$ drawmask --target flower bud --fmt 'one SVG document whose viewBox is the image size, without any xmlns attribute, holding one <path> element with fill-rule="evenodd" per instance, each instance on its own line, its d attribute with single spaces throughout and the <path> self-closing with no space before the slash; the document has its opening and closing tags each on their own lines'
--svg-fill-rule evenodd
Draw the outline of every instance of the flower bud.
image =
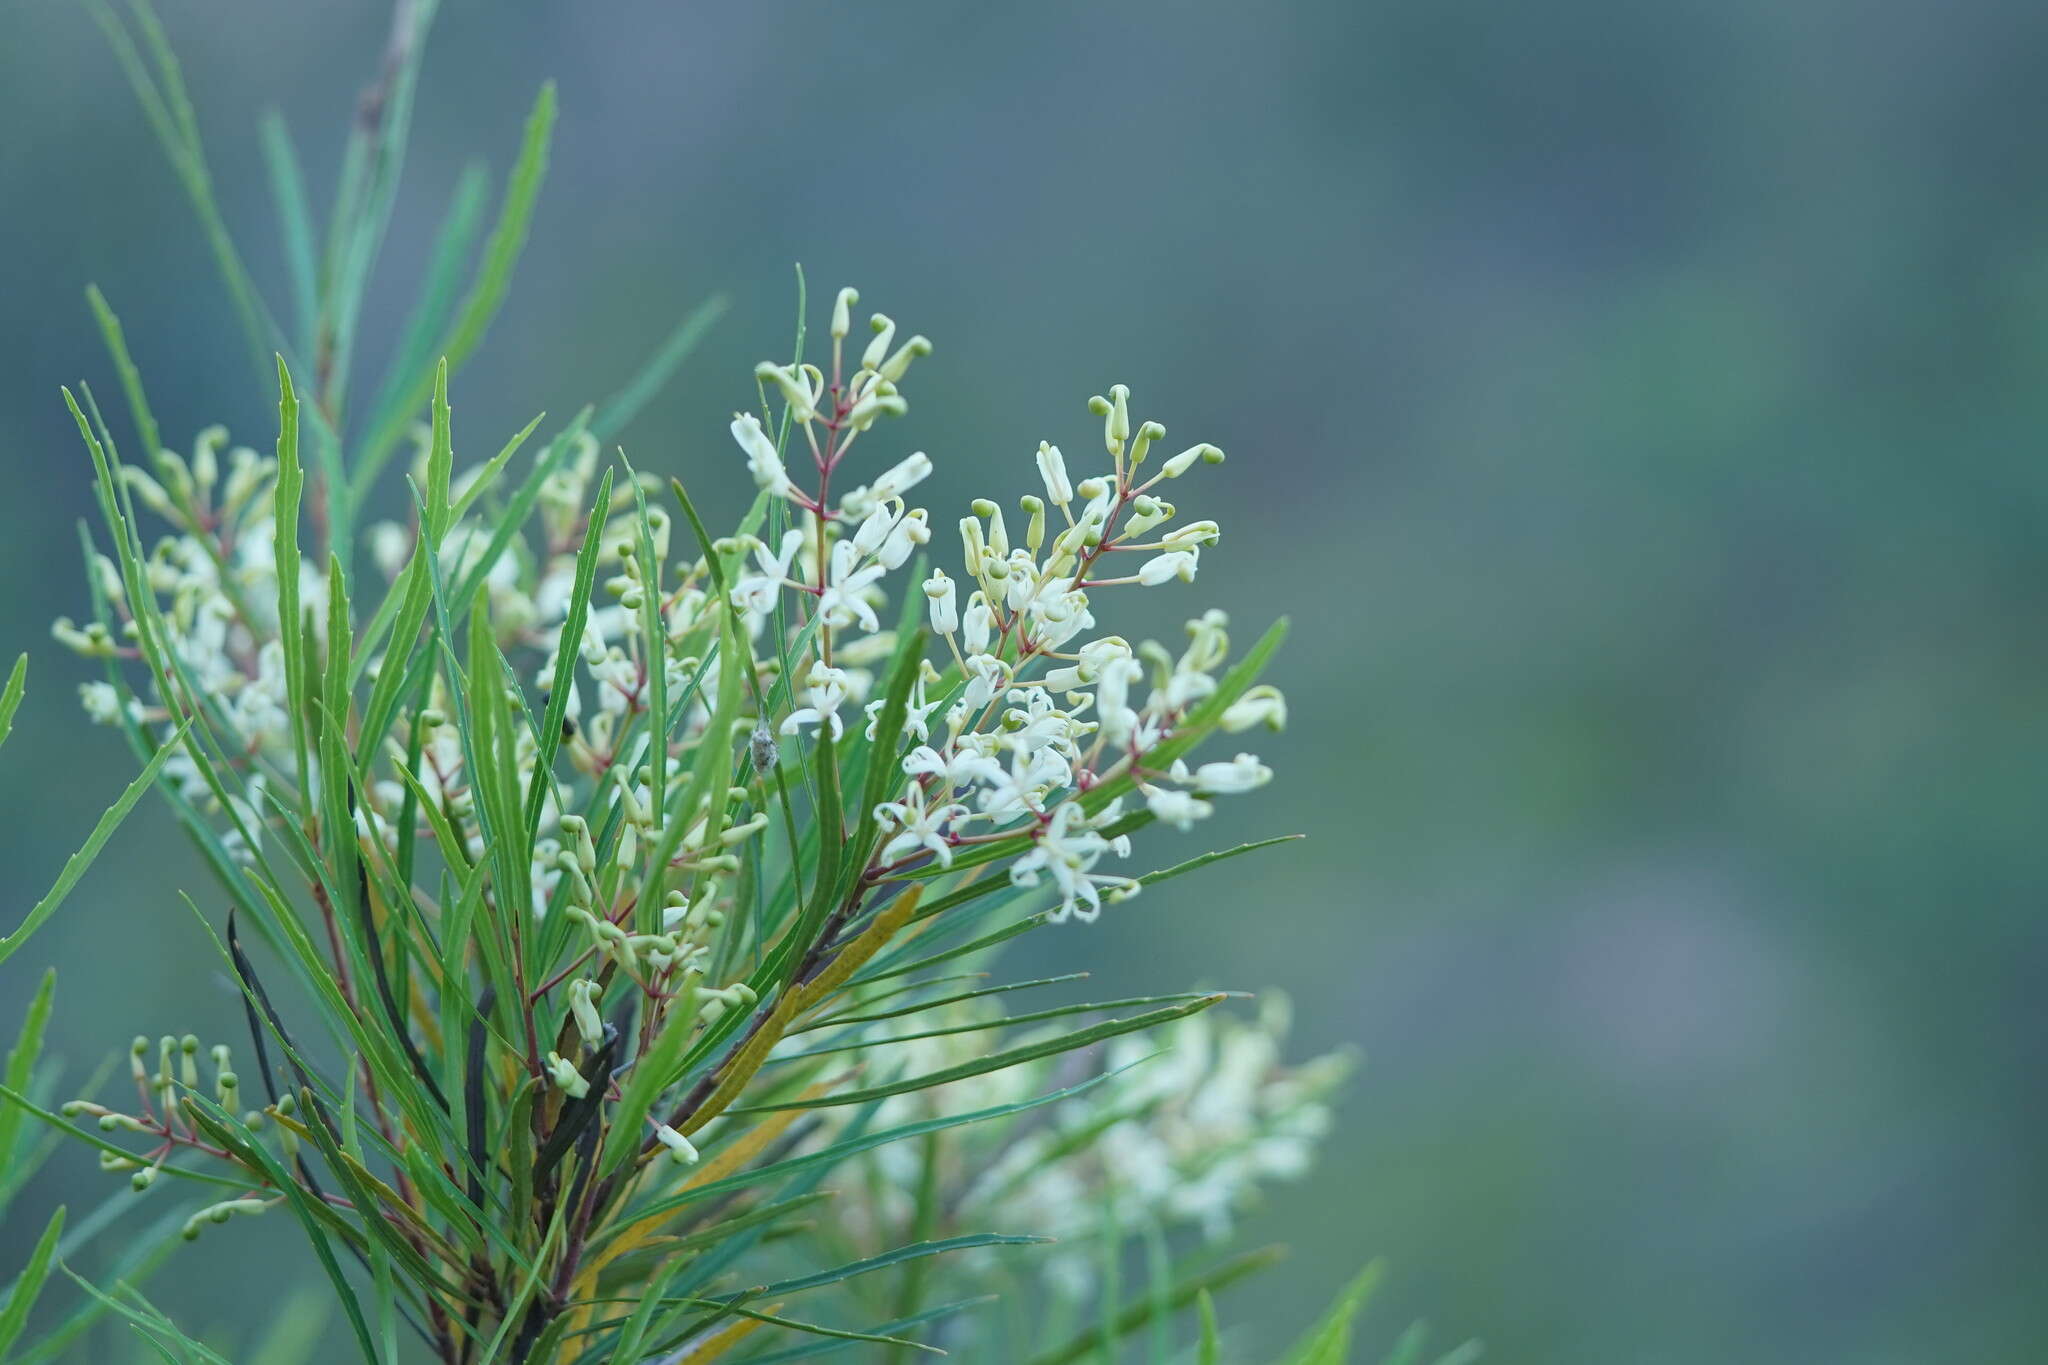
<svg viewBox="0 0 2048 1365">
<path fill-rule="evenodd" d="M 1046 488 L 1048 500 L 1055 506 L 1064 507 L 1073 500 L 1074 489 L 1069 479 L 1062 454 L 1057 446 L 1041 441 L 1036 456 L 1036 463 Z"/>
<path fill-rule="evenodd" d="M 835 301 L 831 317 L 830 334 L 835 341 L 843 340 L 850 332 L 850 310 L 852 305 L 858 302 L 858 292 L 849 286 L 840 290 Z"/>
<path fill-rule="evenodd" d="M 935 568 L 933 574 L 923 583 L 923 591 L 930 601 L 930 620 L 933 631 L 940 635 L 952 635 L 958 628 L 957 594 L 954 582 L 940 569 Z"/>
<path fill-rule="evenodd" d="M 922 335 L 913 335 L 881 365 L 879 373 L 883 380 L 893 383 L 900 382 L 912 359 L 930 354 L 932 350 L 932 343 Z"/>
<path fill-rule="evenodd" d="M 795 420 L 799 422 L 810 422 L 815 416 L 815 397 L 793 366 L 786 367 L 763 361 L 754 368 L 757 379 L 771 382 L 779 389 Z"/>
<path fill-rule="evenodd" d="M 1120 456 L 1130 431 L 1127 402 L 1129 394 L 1128 386 L 1118 384 L 1111 387 L 1112 402 L 1105 421 L 1105 445 L 1111 456 Z"/>
<path fill-rule="evenodd" d="M 580 1099 L 588 1095 L 589 1085 L 578 1069 L 556 1052 L 550 1051 L 546 1058 L 546 1068 L 555 1085 L 572 1098 Z"/>
<path fill-rule="evenodd" d="M 896 325 L 887 316 L 878 313 L 871 316 L 870 327 L 874 334 L 862 357 L 861 368 L 878 372 L 893 340 Z"/>
<path fill-rule="evenodd" d="M 1169 459 L 1161 468 L 1161 475 L 1167 478 L 1177 478 L 1186 472 L 1198 460 L 1213 464 L 1224 461 L 1224 454 L 1219 448 L 1206 444 L 1198 444 L 1187 449 Z"/>
<path fill-rule="evenodd" d="M 663 1124 L 658 1127 L 656 1137 L 679 1165 L 695 1165 L 700 1159 L 700 1155 L 692 1143 L 673 1127 Z"/>
<path fill-rule="evenodd" d="M 1129 456 L 1130 462 L 1134 468 L 1144 460 L 1152 442 L 1165 436 L 1165 428 L 1157 422 L 1147 421 L 1140 426 Z"/>
<path fill-rule="evenodd" d="M 604 1032 L 603 1022 L 594 1004 L 594 999 L 601 989 L 599 982 L 587 979 L 571 982 L 568 991 L 571 1014 L 586 1047 L 595 1048 L 602 1043 Z"/>
</svg>

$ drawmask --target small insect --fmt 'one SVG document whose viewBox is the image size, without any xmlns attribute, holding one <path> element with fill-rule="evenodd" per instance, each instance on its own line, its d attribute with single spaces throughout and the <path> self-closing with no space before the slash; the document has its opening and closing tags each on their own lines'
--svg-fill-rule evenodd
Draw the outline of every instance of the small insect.
<svg viewBox="0 0 2048 1365">
<path fill-rule="evenodd" d="M 750 752 L 752 764 L 758 774 L 765 776 L 775 768 L 780 760 L 775 736 L 765 717 L 757 724 L 750 737 Z"/>
</svg>

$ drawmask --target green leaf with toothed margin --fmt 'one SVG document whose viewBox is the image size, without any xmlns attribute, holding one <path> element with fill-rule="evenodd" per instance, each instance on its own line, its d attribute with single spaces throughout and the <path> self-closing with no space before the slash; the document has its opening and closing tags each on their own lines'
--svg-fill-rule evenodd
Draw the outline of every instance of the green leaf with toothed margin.
<svg viewBox="0 0 2048 1365">
<path fill-rule="evenodd" d="M 30 1255 L 27 1266 L 18 1278 L 4 1307 L 0 1307 L 0 1359 L 4 1359 L 10 1347 L 20 1334 L 48 1276 L 65 1220 L 65 1207 L 59 1206 L 54 1212 Z"/>
</svg>

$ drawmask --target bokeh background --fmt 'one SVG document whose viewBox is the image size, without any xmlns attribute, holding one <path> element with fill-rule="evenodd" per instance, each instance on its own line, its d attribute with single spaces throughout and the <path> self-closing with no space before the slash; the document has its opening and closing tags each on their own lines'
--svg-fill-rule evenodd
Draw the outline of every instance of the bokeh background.
<svg viewBox="0 0 2048 1365">
<path fill-rule="evenodd" d="M 1290 1268 L 1228 1304 L 1255 1342 L 1277 1343 L 1372 1254 L 1394 1261 L 1377 1335 L 1418 1314 L 1514 1363 L 2048 1360 L 2042 1118 L 2048 527 L 2048 6 L 1927 0 L 1294 0 L 1288 3 L 504 4 L 449 0 L 432 38 L 413 154 L 365 330 L 376 374 L 460 165 L 482 152 L 501 176 L 539 80 L 562 84 L 555 163 L 511 303 L 456 389 L 458 446 L 477 458 L 543 406 L 560 416 L 609 391 L 687 306 L 723 290 L 734 308 L 680 382 L 626 437 L 636 461 L 740 500 L 744 479 L 720 418 L 750 393 L 753 359 L 786 353 L 799 260 L 821 305 L 840 282 L 939 343 L 894 434 L 939 458 L 929 504 L 1029 490 L 1038 438 L 1089 448 L 1086 395 L 1128 381 L 1139 413 L 1231 452 L 1179 499 L 1227 524 L 1196 588 L 1151 595 L 1155 629 L 1216 602 L 1250 635 L 1281 611 L 1296 629 L 1278 669 L 1295 723 L 1263 749 L 1281 779 L 1157 852 L 1294 829 L 1312 836 L 1289 857 L 1233 863 L 1036 944 L 1120 988 L 1211 981 L 1290 993 L 1302 1054 L 1348 1043 L 1367 1056 L 1316 1179 L 1277 1192 L 1244 1231 L 1295 1245 Z M 259 446 L 274 424 L 181 193 L 85 13 L 52 0 L 0 5 L 0 647 L 37 656 L 0 792 L 0 922 L 29 906 L 130 770 L 117 736 L 85 726 L 71 693 L 85 670 L 48 641 L 49 618 L 83 608 L 75 539 L 89 481 L 57 384 L 111 378 L 81 297 L 95 280 L 122 313 L 168 436 L 220 420 Z M 0 1017 L 14 1017 L 42 959 L 61 968 L 56 1044 L 78 1078 L 130 1033 L 232 1025 L 234 1009 L 173 891 L 205 879 L 161 812 L 148 809 L 31 952 L 0 968 Z M 230 220 L 262 281 L 283 283 L 253 125 L 267 106 L 284 111 L 319 187 L 383 36 L 383 6 L 167 3 Z M 200 1325 L 247 1314 L 284 1284 L 292 1230 L 265 1219 L 176 1263 L 158 1285 Z M 16 1212 L 95 1199 L 105 1178 L 70 1151 Z"/>
</svg>

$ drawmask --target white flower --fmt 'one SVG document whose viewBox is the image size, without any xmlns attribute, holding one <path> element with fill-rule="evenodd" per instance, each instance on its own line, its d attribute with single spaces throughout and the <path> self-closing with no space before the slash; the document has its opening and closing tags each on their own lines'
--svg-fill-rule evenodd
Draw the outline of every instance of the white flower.
<svg viewBox="0 0 2048 1365">
<path fill-rule="evenodd" d="M 962 618 L 963 626 L 962 648 L 968 653 L 974 655 L 986 654 L 994 621 L 993 615 L 982 592 L 976 591 L 969 595 Z"/>
<path fill-rule="evenodd" d="M 1102 735 L 1112 744 L 1120 745 L 1129 739 L 1137 723 L 1137 713 L 1128 705 L 1129 685 L 1143 678 L 1143 667 L 1134 659 L 1124 656 L 1107 659 L 1100 665 L 1096 689 L 1096 708 Z"/>
<path fill-rule="evenodd" d="M 740 578 L 732 591 L 731 598 L 734 606 L 757 615 L 765 615 L 773 610 L 776 599 L 788 580 L 791 561 L 802 545 L 803 534 L 800 530 L 792 529 L 785 532 L 778 552 L 771 554 L 766 545 L 756 539 L 752 546 L 757 572 Z"/>
<path fill-rule="evenodd" d="M 791 712 L 782 724 L 781 734 L 795 734 L 802 725 L 829 726 L 831 736 L 835 741 L 843 734 L 843 723 L 837 711 L 847 697 L 848 675 L 842 670 L 816 662 L 810 668 L 806 682 L 810 705 Z"/>
<path fill-rule="evenodd" d="M 931 775 L 941 778 L 948 792 L 969 786 L 978 781 L 1001 781 L 1003 768 L 991 758 L 964 748 L 945 756 L 926 744 L 914 749 L 902 760 L 902 767 L 906 774 L 913 776 Z"/>
<path fill-rule="evenodd" d="M 1013 885 L 1036 886 L 1041 871 L 1049 872 L 1061 894 L 1061 902 L 1049 917 L 1055 923 L 1072 916 L 1091 922 L 1099 915 L 1102 902 L 1100 886 L 1111 886 L 1114 898 L 1127 898 L 1137 892 L 1138 882 L 1128 877 L 1092 872 L 1093 865 L 1111 846 L 1111 841 L 1086 826 L 1078 802 L 1069 801 L 1059 806 L 1042 828 L 1035 846 L 1011 865 L 1010 875 Z"/>
<path fill-rule="evenodd" d="M 1177 577 L 1184 581 L 1193 582 L 1197 565 L 1197 552 L 1192 549 L 1177 549 L 1156 555 L 1140 567 L 1137 576 L 1138 583 L 1145 586 L 1156 586 Z"/>
<path fill-rule="evenodd" d="M 897 520 L 877 553 L 877 559 L 886 569 L 893 570 L 900 568 L 917 548 L 929 542 L 930 534 L 926 510 L 919 508 L 911 511 Z"/>
<path fill-rule="evenodd" d="M 1071 768 L 1063 757 L 1051 749 L 1032 751 L 1017 746 L 1011 750 L 1009 766 L 986 780 L 977 797 L 981 812 L 1000 825 L 1027 814 L 1042 811 L 1045 795 L 1069 784 L 1073 778 Z"/>
<path fill-rule="evenodd" d="M 1285 727 L 1287 714 L 1285 700 L 1278 688 L 1267 683 L 1250 688 L 1240 699 L 1225 710 L 1221 718 L 1221 728 L 1234 734 L 1261 724 L 1277 732 Z"/>
<path fill-rule="evenodd" d="M 1190 830 L 1196 821 L 1210 815 L 1213 810 L 1212 804 L 1189 792 L 1158 786 L 1146 786 L 1144 790 L 1150 810 L 1160 820 L 1182 831 Z"/>
<path fill-rule="evenodd" d="M 796 492 L 774 444 L 763 430 L 758 419 L 752 413 L 736 413 L 730 427 L 733 437 L 746 455 L 749 469 L 758 487 L 770 490 L 782 497 L 793 497 Z"/>
<path fill-rule="evenodd" d="M 940 569 L 935 568 L 933 574 L 923 583 L 923 591 L 930 601 L 930 620 L 933 631 L 940 635 L 951 635 L 958 629 L 959 619 L 955 583 Z"/>
<path fill-rule="evenodd" d="M 1266 784 L 1273 776 L 1272 771 L 1251 754 L 1240 753 L 1233 760 L 1205 763 L 1196 768 L 1190 777 L 1183 761 L 1176 760 L 1173 774 L 1178 780 L 1191 781 L 1196 788 L 1204 793 L 1228 795 L 1248 792 Z"/>
<path fill-rule="evenodd" d="M 879 618 L 865 597 L 866 590 L 884 575 L 884 566 L 871 563 L 861 568 L 862 554 L 855 542 L 842 540 L 833 546 L 827 583 L 820 597 L 819 609 L 827 625 L 841 628 L 857 623 L 865 630 L 874 631 L 880 628 Z"/>
<path fill-rule="evenodd" d="M 1036 457 L 1036 463 L 1047 492 L 1048 501 L 1058 507 L 1065 507 L 1073 500 L 1074 490 L 1067 473 L 1062 455 L 1058 447 L 1041 441 Z"/>
<path fill-rule="evenodd" d="M 897 498 L 931 474 L 933 466 L 929 456 L 920 451 L 912 453 L 875 480 L 869 489 L 871 496 L 878 500 Z"/>
<path fill-rule="evenodd" d="M 957 803 L 929 806 L 921 786 L 914 783 L 907 792 L 904 801 L 881 803 L 875 809 L 876 818 L 897 827 L 901 830 L 882 848 L 881 857 L 886 862 L 894 862 L 922 848 L 931 852 L 940 866 L 950 868 L 952 861 L 952 847 L 945 834 L 944 826 L 970 813 L 967 806 Z"/>
<path fill-rule="evenodd" d="M 915 737 L 921 744 L 929 741 L 929 714 L 940 704 L 943 698 L 928 700 L 928 684 L 940 676 L 927 659 L 921 662 L 921 670 L 907 699 L 902 734 Z M 877 697 L 863 708 L 870 720 L 864 734 L 872 742 L 877 736 L 881 712 L 886 704 L 886 698 Z"/>
<path fill-rule="evenodd" d="M 88 716 L 94 724 L 109 725 L 118 723 L 121 718 L 122 710 L 119 692 L 110 684 L 103 681 L 82 683 L 78 689 L 82 705 Z"/>
</svg>

